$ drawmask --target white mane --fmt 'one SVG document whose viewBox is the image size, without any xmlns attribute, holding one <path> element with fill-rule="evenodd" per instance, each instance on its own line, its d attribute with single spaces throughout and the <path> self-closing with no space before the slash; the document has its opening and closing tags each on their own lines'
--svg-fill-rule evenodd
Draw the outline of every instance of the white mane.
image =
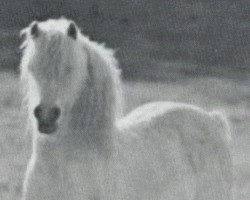
<svg viewBox="0 0 250 200">
<path fill-rule="evenodd" d="M 82 35 L 74 22 L 64 19 L 34 22 L 20 33 L 26 37 L 22 46 L 24 50 L 21 65 L 21 79 L 25 90 L 31 130 L 33 134 L 33 152 L 27 170 L 24 185 L 23 200 L 84 200 L 164 200 L 231 200 L 232 166 L 229 147 L 230 135 L 227 119 L 217 112 L 207 112 L 200 108 L 191 105 L 169 102 L 156 102 L 139 107 L 123 118 L 123 112 L 120 77 L 120 72 L 117 66 L 118 62 L 114 57 L 114 52 L 103 45 L 89 40 L 86 36 Z M 50 135 L 46 135 L 38 129 L 38 117 L 34 114 L 38 104 L 45 105 L 47 110 L 56 104 L 62 111 L 58 122 L 58 129 Z"/>
<path fill-rule="evenodd" d="M 120 71 L 118 68 L 118 63 L 114 56 L 114 51 L 110 49 L 106 48 L 104 44 L 99 44 L 89 40 L 89 38 L 81 34 L 80 29 L 78 31 L 77 45 L 74 46 L 76 53 L 80 59 L 76 59 L 68 58 L 66 53 L 63 58 L 64 60 L 71 59 L 72 65 L 79 65 L 79 69 L 83 70 L 85 66 L 84 67 L 86 57 L 80 54 L 84 51 L 87 55 L 87 58 L 89 74 L 91 83 L 91 87 L 94 87 L 98 98 L 87 103 L 89 104 L 82 107 L 91 107 L 90 103 L 95 103 L 94 108 L 96 113 L 105 113 L 111 122 L 115 121 L 122 116 L 123 110 L 120 79 Z M 28 66 L 32 61 L 34 54 L 37 50 L 34 45 L 34 41 L 30 33 L 30 28 L 34 22 L 29 26 L 21 31 L 21 35 L 25 35 L 25 39 L 21 47 L 23 50 L 23 56 L 21 62 L 21 78 L 26 96 L 26 104 L 29 109 L 29 113 L 33 114 L 32 110 L 37 103 L 39 98 L 37 93 L 38 89 L 35 84 L 33 78 L 31 78 Z M 39 25 L 40 31 L 46 33 L 43 35 L 42 42 L 46 44 L 48 42 L 53 44 L 52 48 L 48 47 L 47 51 L 44 51 L 45 54 L 52 55 L 56 55 L 61 53 L 61 51 L 73 51 L 66 48 L 73 48 L 64 40 L 70 40 L 65 36 L 67 28 L 71 21 L 62 18 L 58 20 L 49 20 L 44 22 L 40 22 Z M 48 77 L 55 73 L 54 71 L 48 71 Z M 56 64 L 57 60 L 52 60 L 52 65 Z M 73 100 L 79 98 L 74 96 Z M 84 72 L 79 71 L 79 75 Z M 93 118 L 97 114 L 93 114 Z M 35 117 L 30 116 L 31 119 Z M 85 118 L 87 116 L 81 116 Z"/>
</svg>

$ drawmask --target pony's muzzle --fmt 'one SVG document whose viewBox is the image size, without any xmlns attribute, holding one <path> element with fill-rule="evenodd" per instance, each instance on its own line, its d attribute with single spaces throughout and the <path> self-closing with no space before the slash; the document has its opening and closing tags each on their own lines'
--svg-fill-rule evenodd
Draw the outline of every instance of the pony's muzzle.
<svg viewBox="0 0 250 200">
<path fill-rule="evenodd" d="M 36 117 L 38 124 L 38 128 L 39 132 L 47 134 L 50 134 L 56 132 L 57 128 L 58 128 L 57 121 L 60 116 L 61 112 L 60 108 L 56 106 L 51 107 L 41 104 L 39 104 L 34 110 L 34 116 Z"/>
</svg>

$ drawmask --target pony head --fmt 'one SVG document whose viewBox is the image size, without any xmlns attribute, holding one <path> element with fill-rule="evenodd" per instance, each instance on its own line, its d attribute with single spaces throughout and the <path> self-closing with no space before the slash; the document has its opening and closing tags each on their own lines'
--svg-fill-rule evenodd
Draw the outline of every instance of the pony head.
<svg viewBox="0 0 250 200">
<path fill-rule="evenodd" d="M 34 22 L 20 33 L 25 36 L 26 40 L 22 46 L 24 49 L 24 53 L 21 66 L 24 75 L 28 81 L 31 108 L 30 109 L 37 121 L 38 129 L 40 132 L 49 134 L 55 132 L 62 113 L 67 112 L 66 108 L 70 108 L 75 97 L 87 78 L 87 63 L 86 53 L 77 40 L 79 32 L 78 28 L 74 22 L 63 19 L 59 20 L 50 20 L 46 22 Z"/>
<path fill-rule="evenodd" d="M 87 102 L 93 105 L 96 101 L 97 106 L 91 105 L 95 111 L 99 105 L 106 105 L 110 108 L 100 108 L 99 112 L 106 112 L 103 116 L 114 115 L 115 105 L 117 100 L 115 92 L 113 92 L 113 88 L 117 71 L 115 66 L 116 62 L 113 56 L 113 51 L 105 48 L 104 46 L 91 41 L 86 37 L 82 35 L 76 24 L 72 21 L 64 19 L 58 19 L 56 20 L 49 20 L 42 22 L 33 22 L 26 28 L 21 31 L 21 35 L 26 38 L 22 45 L 23 55 L 21 62 L 21 77 L 27 91 L 28 107 L 30 115 L 37 129 L 42 133 L 48 134 L 56 132 L 64 123 L 69 113 L 75 112 L 79 112 L 80 107 L 90 107 L 90 105 L 81 105 Z M 92 84 L 96 85 L 95 89 L 88 89 Z M 86 93 L 81 92 L 86 88 L 90 92 Z M 91 91 L 96 91 L 96 98 L 91 93 Z M 80 105 L 78 107 L 74 105 L 77 100 Z M 92 100 L 87 99 L 90 95 Z M 71 110 L 75 107 L 74 111 Z"/>
</svg>

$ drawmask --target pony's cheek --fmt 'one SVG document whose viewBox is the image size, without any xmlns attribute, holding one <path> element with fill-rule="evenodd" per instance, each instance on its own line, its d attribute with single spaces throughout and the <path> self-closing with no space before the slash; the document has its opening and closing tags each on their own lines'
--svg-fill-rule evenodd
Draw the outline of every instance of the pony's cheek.
<svg viewBox="0 0 250 200">
<path fill-rule="evenodd" d="M 82 86 L 84 85 L 83 81 L 76 81 L 73 77 L 69 83 L 68 81 L 68 84 L 59 89 L 59 95 L 58 93 L 59 98 L 58 100 L 60 104 L 61 104 L 66 107 L 72 107 L 78 97 L 80 93 L 83 88 Z"/>
<path fill-rule="evenodd" d="M 72 96 L 68 91 L 64 91 L 63 93 L 59 94 L 57 99 L 56 104 L 57 105 L 60 107 L 61 111 L 61 117 L 63 117 L 65 113 L 68 113 L 72 107 L 75 101 L 73 97 Z M 62 118 L 59 119 L 62 120 Z"/>
<path fill-rule="evenodd" d="M 58 94 L 57 102 L 56 104 L 60 106 L 60 109 L 61 107 L 63 111 L 64 110 L 71 104 L 72 104 L 72 100 L 73 101 L 71 97 L 71 95 L 70 95 L 68 90 L 63 90 L 65 91 L 60 92 L 59 96 Z"/>
</svg>

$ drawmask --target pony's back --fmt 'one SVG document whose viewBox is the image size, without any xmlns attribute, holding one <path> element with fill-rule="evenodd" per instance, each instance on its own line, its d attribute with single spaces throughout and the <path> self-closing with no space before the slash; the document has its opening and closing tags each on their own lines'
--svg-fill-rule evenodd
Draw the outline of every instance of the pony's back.
<svg viewBox="0 0 250 200">
<path fill-rule="evenodd" d="M 145 195 L 144 199 L 153 194 L 154 190 L 158 192 L 155 198 L 159 195 L 161 199 L 182 200 L 186 199 L 199 200 L 225 200 L 231 198 L 232 175 L 232 162 L 229 147 L 230 149 L 230 134 L 227 121 L 221 114 L 217 112 L 209 113 L 197 107 L 185 104 L 169 102 L 155 102 L 139 107 L 130 113 L 118 122 L 118 126 L 121 132 L 118 137 L 119 151 L 122 154 L 117 157 L 128 158 L 123 161 L 125 177 L 131 181 L 128 188 L 133 188 L 141 195 Z M 137 176 L 138 170 L 140 170 L 140 177 Z M 142 186 L 149 189 L 136 188 Z M 150 185 L 153 180 L 154 186 Z M 139 198 L 134 196 L 132 199 Z"/>
</svg>

